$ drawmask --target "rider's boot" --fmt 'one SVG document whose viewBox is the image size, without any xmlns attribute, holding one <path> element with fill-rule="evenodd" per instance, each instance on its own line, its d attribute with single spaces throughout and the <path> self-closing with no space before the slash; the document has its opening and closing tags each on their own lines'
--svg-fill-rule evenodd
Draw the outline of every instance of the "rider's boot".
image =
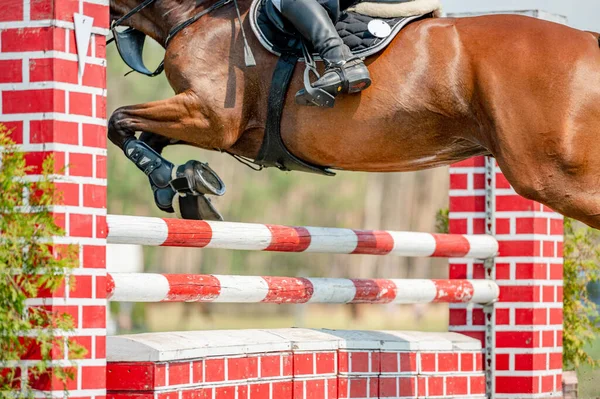
<svg viewBox="0 0 600 399">
<path fill-rule="evenodd" d="M 315 0 L 281 0 L 281 11 L 283 16 L 292 23 L 301 35 L 312 44 L 315 51 L 319 53 L 325 64 L 326 69 L 324 73 L 312 86 L 316 88 L 321 88 L 334 96 L 345 93 L 355 93 L 363 90 L 370 86 L 371 82 L 368 69 L 360 58 L 353 56 L 348 46 L 344 44 L 326 10 Z"/>
</svg>

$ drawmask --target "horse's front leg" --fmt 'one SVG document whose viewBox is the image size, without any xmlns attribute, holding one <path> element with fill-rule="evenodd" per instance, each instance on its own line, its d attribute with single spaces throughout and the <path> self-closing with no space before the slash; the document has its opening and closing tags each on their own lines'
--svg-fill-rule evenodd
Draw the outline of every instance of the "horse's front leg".
<svg viewBox="0 0 600 399">
<path fill-rule="evenodd" d="M 188 219 L 199 219 L 218 220 L 223 219 L 205 195 L 222 195 L 225 190 L 223 182 L 207 165 L 196 161 L 191 161 L 177 167 L 160 155 L 163 148 L 173 140 L 179 140 L 189 135 L 194 126 L 190 122 L 191 97 L 181 94 L 170 99 L 120 108 L 114 112 L 109 121 L 108 136 L 113 143 L 123 150 L 126 156 L 141 170 L 148 176 L 157 206 L 162 210 L 170 213 L 175 212 L 181 217 Z M 134 134 L 140 131 L 146 132 L 138 140 Z"/>
</svg>

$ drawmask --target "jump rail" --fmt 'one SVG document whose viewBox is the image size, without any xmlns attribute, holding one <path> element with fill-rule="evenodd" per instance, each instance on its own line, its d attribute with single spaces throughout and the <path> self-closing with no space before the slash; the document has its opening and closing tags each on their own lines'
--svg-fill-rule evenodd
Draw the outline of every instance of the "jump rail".
<svg viewBox="0 0 600 399">
<path fill-rule="evenodd" d="M 109 215 L 107 219 L 108 227 L 107 243 L 158 246 L 193 247 L 284 252 L 305 252 L 407 256 L 485 259 L 496 255 L 498 251 L 498 241 L 490 235 L 457 235 L 408 232 L 358 230 L 338 228 L 308 227 L 294 227 L 275 225 L 226 222 L 196 221 L 115 215 Z"/>
<path fill-rule="evenodd" d="M 114 273 L 108 275 L 108 298 L 113 301 L 132 302 L 206 302 L 295 304 L 304 303 L 327 303 L 331 304 L 364 303 L 381 304 L 388 303 L 403 304 L 426 303 L 470 303 L 489 304 L 498 298 L 499 286 L 491 280 L 442 280 L 360 279 L 308 278 L 253 276 L 210 275 L 129 273 Z"/>
</svg>

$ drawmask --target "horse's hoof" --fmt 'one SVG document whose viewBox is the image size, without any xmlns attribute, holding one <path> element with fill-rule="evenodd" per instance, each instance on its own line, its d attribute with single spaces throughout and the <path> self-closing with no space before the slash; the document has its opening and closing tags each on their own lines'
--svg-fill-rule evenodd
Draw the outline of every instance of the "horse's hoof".
<svg viewBox="0 0 600 399">
<path fill-rule="evenodd" d="M 194 195 L 201 194 L 205 194 L 221 196 L 225 193 L 225 185 L 219 177 L 207 164 L 196 161 L 189 161 L 185 164 L 177 167 L 176 176 L 170 183 L 174 190 L 180 193 L 190 194 Z"/>
<path fill-rule="evenodd" d="M 199 220 L 222 221 L 223 219 L 222 215 L 218 212 L 209 199 L 204 195 L 182 195 L 178 193 L 173 197 L 172 207 L 179 218 L 195 220 Z"/>
</svg>

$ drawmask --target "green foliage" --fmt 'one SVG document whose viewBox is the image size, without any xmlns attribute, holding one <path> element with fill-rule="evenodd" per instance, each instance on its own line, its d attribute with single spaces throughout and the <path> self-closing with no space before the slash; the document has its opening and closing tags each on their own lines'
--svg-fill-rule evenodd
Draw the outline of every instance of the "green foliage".
<svg viewBox="0 0 600 399">
<path fill-rule="evenodd" d="M 50 377 L 66 386 L 66 381 L 73 378 L 73 373 L 67 368 L 58 367 L 50 360 L 60 354 L 65 346 L 65 332 L 73 329 L 73 321 L 69 316 L 55 313 L 49 307 L 31 306 L 27 298 L 47 297 L 64 285 L 67 270 L 77 266 L 76 247 L 53 245 L 52 238 L 65 234 L 54 222 L 50 206 L 55 202 L 56 196 L 53 184 L 49 178 L 55 168 L 51 157 L 44 162 L 41 178 L 32 181 L 27 176 L 28 169 L 23 155 L 9 138 L 9 132 L 0 124 L 0 207 L 0 301 L 0 397 L 32 398 L 36 391 L 31 387 L 46 382 Z M 84 351 L 81 346 L 68 341 L 69 359 L 80 358 Z M 22 364 L 17 362 L 25 356 L 38 360 L 27 360 L 27 378 L 22 378 Z"/>
<path fill-rule="evenodd" d="M 449 232 L 449 208 L 445 208 L 443 209 L 439 209 L 436 214 L 436 222 L 435 229 L 437 233 L 444 234 L 448 234 Z"/>
<path fill-rule="evenodd" d="M 589 299 L 588 285 L 593 282 L 598 282 L 600 278 L 600 249 L 597 245 L 600 241 L 600 232 L 588 227 L 580 227 L 573 220 L 565 219 L 564 270 L 564 323 L 563 346 L 563 358 L 565 368 L 575 368 L 582 364 L 588 364 L 594 367 L 600 366 L 600 361 L 593 358 L 586 350 L 586 346 L 594 341 L 600 333 L 598 307 Z"/>
</svg>

